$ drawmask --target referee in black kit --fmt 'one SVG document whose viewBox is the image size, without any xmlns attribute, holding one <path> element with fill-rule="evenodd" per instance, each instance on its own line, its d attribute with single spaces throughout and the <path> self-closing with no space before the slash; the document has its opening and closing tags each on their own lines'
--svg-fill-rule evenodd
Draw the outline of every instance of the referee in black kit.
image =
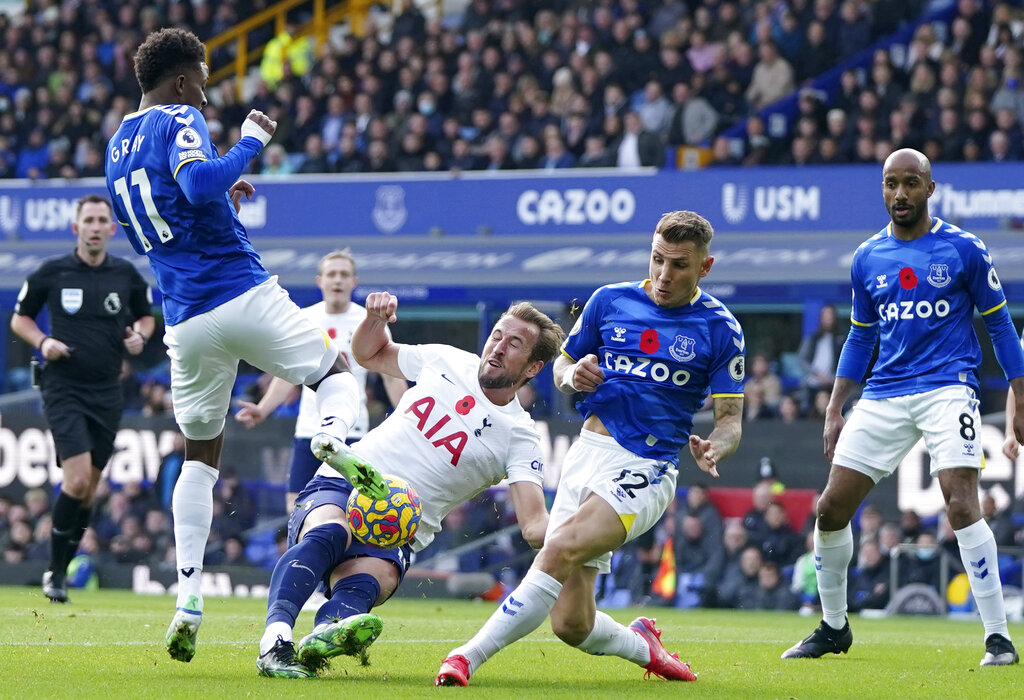
<svg viewBox="0 0 1024 700">
<path fill-rule="evenodd" d="M 110 203 L 101 196 L 89 195 L 79 199 L 72 229 L 78 241 L 73 253 L 44 262 L 26 281 L 20 292 L 11 321 L 11 330 L 39 351 L 45 361 L 40 384 L 45 415 L 50 426 L 63 476 L 61 488 L 52 510 L 51 560 L 42 580 L 43 593 L 53 602 L 68 603 L 65 580 L 66 570 L 89 523 L 94 493 L 102 471 L 113 452 L 113 443 L 121 420 L 123 397 L 119 375 L 125 354 L 138 355 L 155 329 L 150 288 L 133 265 L 106 253 L 109 241 L 115 230 Z M 44 334 L 34 320 L 45 305 L 49 313 L 50 335 Z"/>
</svg>

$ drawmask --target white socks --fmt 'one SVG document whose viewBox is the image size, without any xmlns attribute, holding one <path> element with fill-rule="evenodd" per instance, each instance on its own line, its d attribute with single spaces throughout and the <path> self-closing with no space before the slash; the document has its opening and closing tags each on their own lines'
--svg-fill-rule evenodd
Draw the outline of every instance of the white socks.
<svg viewBox="0 0 1024 700">
<path fill-rule="evenodd" d="M 449 655 L 463 655 L 468 659 L 471 674 L 499 650 L 525 636 L 541 625 L 549 614 L 562 588 L 562 584 L 546 573 L 531 567 L 518 587 L 507 597 L 473 638 L 463 645 L 451 651 Z"/>
<path fill-rule="evenodd" d="M 839 630 L 843 628 L 847 619 L 847 570 L 853 554 L 852 526 L 848 523 L 844 529 L 824 533 L 815 526 L 814 535 L 814 553 L 819 594 L 825 623 L 834 629 Z"/>
<path fill-rule="evenodd" d="M 268 624 L 263 635 L 260 642 L 260 654 L 262 655 L 268 652 L 275 644 L 279 636 L 287 642 L 293 641 L 293 632 L 292 627 L 285 622 L 279 621 Z"/>
<path fill-rule="evenodd" d="M 645 639 L 635 631 L 615 621 L 609 615 L 597 610 L 592 632 L 577 648 L 589 654 L 596 655 L 611 655 L 618 656 L 641 666 L 647 666 L 651 660 L 651 650 Z"/>
<path fill-rule="evenodd" d="M 204 556 L 212 520 L 213 489 L 218 477 L 218 470 L 194 460 L 184 462 L 173 492 L 172 501 L 173 524 L 178 574 L 177 607 L 202 613 L 202 598 L 200 590 L 200 582 Z"/>
<path fill-rule="evenodd" d="M 358 419 L 363 401 L 357 380 L 351 372 L 346 371 L 329 375 L 322 380 L 315 391 L 318 411 L 321 419 L 321 430 L 344 441 L 352 427 Z"/>
<path fill-rule="evenodd" d="M 996 542 L 989 526 L 983 518 L 971 525 L 954 531 L 957 539 L 963 564 L 967 573 L 976 604 L 984 626 L 985 638 L 994 633 L 998 633 L 1009 639 L 1008 629 L 998 567 Z"/>
</svg>

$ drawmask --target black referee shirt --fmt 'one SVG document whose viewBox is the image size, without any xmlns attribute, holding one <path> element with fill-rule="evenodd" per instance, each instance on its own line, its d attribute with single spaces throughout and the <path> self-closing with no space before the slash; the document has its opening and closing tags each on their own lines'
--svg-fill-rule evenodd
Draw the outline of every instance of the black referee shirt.
<svg viewBox="0 0 1024 700">
<path fill-rule="evenodd" d="M 50 335 L 73 348 L 70 357 L 47 363 L 46 377 L 57 377 L 78 383 L 116 380 L 120 373 L 122 361 L 127 352 L 124 347 L 125 328 L 141 317 L 152 315 L 152 297 L 149 287 L 135 267 L 126 261 L 108 254 L 101 265 L 93 267 L 84 262 L 74 253 L 46 261 L 27 279 L 19 294 L 14 312 L 34 319 L 45 305 L 50 317 Z"/>
</svg>

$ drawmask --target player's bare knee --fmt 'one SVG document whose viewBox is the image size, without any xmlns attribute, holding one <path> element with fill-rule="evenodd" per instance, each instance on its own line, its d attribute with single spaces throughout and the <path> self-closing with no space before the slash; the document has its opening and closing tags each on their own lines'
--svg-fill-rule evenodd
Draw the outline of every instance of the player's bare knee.
<svg viewBox="0 0 1024 700">
<path fill-rule="evenodd" d="M 84 501 L 90 495 L 90 480 L 88 476 L 69 472 L 66 469 L 62 482 L 61 489 L 64 493 L 73 498 Z"/>
<path fill-rule="evenodd" d="M 956 530 L 962 529 L 978 521 L 981 517 L 980 507 L 976 503 L 976 498 L 973 503 L 970 498 L 957 495 L 953 495 L 947 502 L 947 517 L 952 528 Z"/>
<path fill-rule="evenodd" d="M 572 570 L 586 561 L 578 544 L 578 538 L 574 537 L 568 528 L 563 527 L 548 536 L 543 547 L 537 556 L 536 565 L 545 572 L 558 578 L 562 578 Z M 560 572 L 564 576 L 559 576 Z"/>
<path fill-rule="evenodd" d="M 841 498 L 836 498 L 834 493 L 827 488 L 818 499 L 816 507 L 817 526 L 820 531 L 830 532 L 843 529 L 850 522 L 857 505 L 852 507 Z"/>
<path fill-rule="evenodd" d="M 573 647 L 577 647 L 585 641 L 593 629 L 593 617 L 588 618 L 583 615 L 573 612 L 566 614 L 564 610 L 560 611 L 557 609 L 552 611 L 550 619 L 552 631 L 560 640 Z"/>
</svg>

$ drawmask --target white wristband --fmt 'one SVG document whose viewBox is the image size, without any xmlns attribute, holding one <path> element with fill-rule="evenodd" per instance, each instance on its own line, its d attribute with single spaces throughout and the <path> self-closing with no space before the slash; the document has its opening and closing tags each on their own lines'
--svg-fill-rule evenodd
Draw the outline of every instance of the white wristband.
<svg viewBox="0 0 1024 700">
<path fill-rule="evenodd" d="M 577 366 L 573 365 L 572 369 L 568 374 L 568 376 L 564 383 L 575 392 L 580 392 L 580 389 L 575 385 L 574 380 L 575 371 Z"/>
<path fill-rule="evenodd" d="M 259 139 L 264 147 L 269 143 L 273 135 L 269 133 L 254 121 L 248 118 L 243 121 L 240 132 L 242 137 L 251 136 Z"/>
</svg>

